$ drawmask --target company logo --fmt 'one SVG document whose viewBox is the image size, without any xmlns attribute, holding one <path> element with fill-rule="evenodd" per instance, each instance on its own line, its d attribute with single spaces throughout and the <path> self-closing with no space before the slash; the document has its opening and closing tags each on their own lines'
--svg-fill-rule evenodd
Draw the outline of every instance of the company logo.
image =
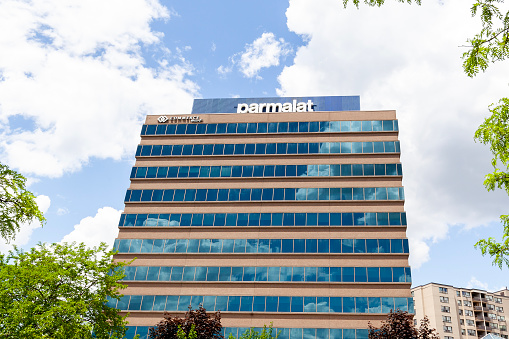
<svg viewBox="0 0 509 339">
<path fill-rule="evenodd" d="M 292 102 L 282 103 L 253 103 L 249 104 L 245 103 L 238 104 L 237 109 L 237 113 L 260 113 L 283 112 L 310 112 L 314 111 L 313 107 L 313 103 L 310 99 L 306 102 L 297 102 L 297 100 L 293 100 Z"/>
<path fill-rule="evenodd" d="M 156 120 L 160 123 L 172 122 L 177 123 L 199 123 L 203 121 L 199 116 L 173 116 L 168 118 L 167 116 L 161 116 Z"/>
</svg>

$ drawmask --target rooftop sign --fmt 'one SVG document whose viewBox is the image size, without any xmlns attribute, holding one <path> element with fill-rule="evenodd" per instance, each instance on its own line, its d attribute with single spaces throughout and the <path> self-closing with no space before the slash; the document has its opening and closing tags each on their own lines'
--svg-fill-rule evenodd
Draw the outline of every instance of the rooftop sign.
<svg viewBox="0 0 509 339">
<path fill-rule="evenodd" d="M 303 112 L 326 111 L 356 111 L 360 110 L 360 96 L 321 96 L 319 97 L 277 97 L 255 98 L 231 98 L 209 99 L 195 99 L 193 105 L 191 114 L 220 113 L 264 113 L 287 112 Z"/>
<path fill-rule="evenodd" d="M 309 112 L 313 111 L 313 103 L 310 99 L 306 102 L 298 102 L 294 99 L 292 103 L 254 103 L 249 104 L 245 103 L 241 103 L 237 105 L 237 113 L 248 113 L 283 112 Z"/>
</svg>

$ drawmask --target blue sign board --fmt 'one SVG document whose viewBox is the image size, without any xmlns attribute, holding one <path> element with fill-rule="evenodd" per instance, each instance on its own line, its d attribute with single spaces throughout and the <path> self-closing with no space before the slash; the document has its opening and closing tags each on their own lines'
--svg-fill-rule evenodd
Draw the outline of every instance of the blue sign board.
<svg viewBox="0 0 509 339">
<path fill-rule="evenodd" d="M 305 111 L 356 111 L 360 110 L 360 96 L 322 96 L 318 97 L 276 97 L 254 98 L 231 98 L 209 99 L 194 99 L 192 114 L 219 113 L 238 113 L 240 109 L 239 106 L 247 109 L 252 104 L 261 104 L 260 107 L 265 104 L 272 106 L 271 104 L 283 104 L 292 105 L 295 109 L 297 103 L 302 103 L 303 107 L 311 101 L 312 105 L 312 110 L 306 108 L 310 106 L 306 106 Z M 260 112 L 266 112 L 267 110 L 260 109 Z M 293 109 L 292 111 L 300 111 Z"/>
</svg>

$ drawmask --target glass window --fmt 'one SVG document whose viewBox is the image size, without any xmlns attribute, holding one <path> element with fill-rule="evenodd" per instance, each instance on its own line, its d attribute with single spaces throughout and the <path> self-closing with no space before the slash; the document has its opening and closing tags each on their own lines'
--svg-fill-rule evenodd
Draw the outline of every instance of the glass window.
<svg viewBox="0 0 509 339">
<path fill-rule="evenodd" d="M 280 296 L 279 299 L 278 308 L 278 312 L 290 312 L 290 297 L 284 297 Z"/>
<path fill-rule="evenodd" d="M 298 297 L 295 296 L 291 297 L 291 312 L 303 312 L 303 297 Z"/>
<path fill-rule="evenodd" d="M 229 296 L 228 299 L 228 303 L 227 310 L 230 311 L 238 312 L 240 307 L 240 297 L 238 296 Z"/>
<path fill-rule="evenodd" d="M 230 267 L 220 267 L 219 270 L 219 276 L 218 280 L 221 281 L 230 281 L 231 274 L 232 272 L 232 268 Z"/>
<path fill-rule="evenodd" d="M 354 282 L 354 268 L 352 267 L 343 267 L 342 270 L 342 281 L 345 282 Z"/>
<path fill-rule="evenodd" d="M 367 280 L 367 276 L 366 267 L 355 267 L 355 282 L 366 282 Z"/>
</svg>

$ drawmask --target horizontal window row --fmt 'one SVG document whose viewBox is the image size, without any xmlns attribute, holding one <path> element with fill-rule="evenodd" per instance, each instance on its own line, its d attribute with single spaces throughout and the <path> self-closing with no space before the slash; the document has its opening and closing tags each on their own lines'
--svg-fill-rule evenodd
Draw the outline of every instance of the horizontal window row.
<svg viewBox="0 0 509 339">
<path fill-rule="evenodd" d="M 379 201 L 394 200 L 404 200 L 403 187 L 384 187 L 368 188 L 357 187 L 353 188 L 274 188 L 210 189 L 176 189 L 154 190 L 127 190 L 125 198 L 125 202 L 147 202 L 151 201 L 160 202 L 173 202 L 226 201 L 301 201 L 358 200 L 375 200 Z"/>
<path fill-rule="evenodd" d="M 374 121 L 326 121 L 304 122 L 283 122 L 261 123 L 228 123 L 190 124 L 171 124 L 143 125 L 141 135 L 171 135 L 175 134 L 179 135 L 190 134 L 229 134 L 274 133 L 297 133 L 340 132 L 357 132 L 398 131 L 398 120 L 376 120 Z"/>
<path fill-rule="evenodd" d="M 119 251 L 119 253 L 370 253 L 374 254 L 381 253 L 409 253 L 408 243 L 408 239 L 116 239 L 114 243 L 114 249 Z"/>
<path fill-rule="evenodd" d="M 288 154 L 346 154 L 399 153 L 400 147 L 399 141 L 379 142 L 335 142 L 313 143 L 278 143 L 236 144 L 199 144 L 177 145 L 138 145 L 136 153 L 136 156 L 191 156 L 224 155 L 270 155 L 277 154 L 281 155 Z"/>
<path fill-rule="evenodd" d="M 131 178 L 199 178 L 236 177 L 295 177 L 334 176 L 395 176 L 402 175 L 402 168 L 401 164 L 334 164 L 324 164 L 322 165 L 266 165 L 244 166 L 202 166 L 146 167 L 133 167 L 131 173 Z"/>
<path fill-rule="evenodd" d="M 413 298 L 391 297 L 318 297 L 296 296 L 292 297 L 282 296 L 223 296 L 155 295 L 125 295 L 118 300 L 114 299 L 108 301 L 108 306 L 122 310 L 135 311 L 166 311 L 170 312 L 181 311 L 186 312 L 189 306 L 196 310 L 201 304 L 207 311 L 252 312 L 296 312 L 329 313 L 388 313 L 392 310 L 398 309 L 414 313 Z"/>
<path fill-rule="evenodd" d="M 119 226 L 145 226 L 149 227 L 204 226 L 386 226 L 390 225 L 392 226 L 407 225 L 406 216 L 406 212 L 398 213 L 373 212 L 371 213 L 219 213 L 215 214 L 209 213 L 182 214 L 178 213 L 166 214 L 121 214 Z"/>
<path fill-rule="evenodd" d="M 348 339 L 368 339 L 369 335 L 369 329 L 345 329 L 313 328 L 278 328 L 274 327 L 272 333 L 273 335 L 278 334 L 278 339 Z M 148 339 L 148 332 L 151 327 L 145 326 L 127 326 L 127 331 L 124 338 L 127 339 L 133 339 L 136 335 L 140 335 L 139 339 Z M 240 338 L 249 328 L 227 327 L 222 327 L 222 333 L 226 339 L 231 334 L 236 338 Z M 263 328 L 253 328 L 253 330 L 259 333 L 262 333 Z"/>
<path fill-rule="evenodd" d="M 399 282 L 411 283 L 410 267 L 404 267 L 221 267 L 213 266 L 209 267 L 179 266 L 170 267 L 146 266 L 126 266 L 124 281 L 174 281 L 179 282 L 183 281 L 190 282 L 194 281 L 205 282 L 228 282 L 233 281 L 254 282 L 360 282 L 382 282 L 386 283 Z"/>
</svg>

